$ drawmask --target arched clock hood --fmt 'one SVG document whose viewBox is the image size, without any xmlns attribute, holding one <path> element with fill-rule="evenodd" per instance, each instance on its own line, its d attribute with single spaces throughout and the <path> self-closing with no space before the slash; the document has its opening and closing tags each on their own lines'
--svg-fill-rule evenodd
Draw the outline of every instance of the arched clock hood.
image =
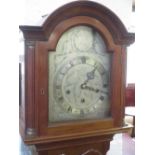
<svg viewBox="0 0 155 155">
<path fill-rule="evenodd" d="M 105 25 L 112 35 L 113 39 L 116 44 L 121 44 L 128 45 L 134 42 L 134 37 L 135 39 L 134 33 L 128 33 L 124 25 L 118 17 L 110 10 L 106 7 L 98 3 L 90 1 L 76 1 L 67 4 L 59 8 L 48 16 L 41 26 L 29 26 L 23 25 L 25 26 L 20 26 L 20 29 L 23 31 L 25 39 L 30 40 L 48 40 L 50 35 L 56 26 L 57 25 L 63 21 L 77 16 L 85 16 L 97 19 L 100 22 L 104 25 Z"/>
</svg>

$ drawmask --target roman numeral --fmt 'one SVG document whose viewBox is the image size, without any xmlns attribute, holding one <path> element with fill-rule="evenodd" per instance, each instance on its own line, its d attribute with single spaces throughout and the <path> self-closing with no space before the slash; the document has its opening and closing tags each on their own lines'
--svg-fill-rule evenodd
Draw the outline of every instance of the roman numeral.
<svg viewBox="0 0 155 155">
<path fill-rule="evenodd" d="M 81 57 L 81 60 L 84 65 L 86 62 L 86 57 L 82 56 L 84 57 Z"/>
</svg>

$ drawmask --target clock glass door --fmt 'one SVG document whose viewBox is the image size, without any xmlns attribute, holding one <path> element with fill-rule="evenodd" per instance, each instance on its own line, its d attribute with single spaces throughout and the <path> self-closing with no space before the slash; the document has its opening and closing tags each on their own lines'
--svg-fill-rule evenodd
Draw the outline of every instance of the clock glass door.
<svg viewBox="0 0 155 155">
<path fill-rule="evenodd" d="M 84 120 L 97 119 L 102 119 L 106 118 L 110 116 L 110 73 L 111 55 L 107 51 L 105 43 L 101 36 L 96 30 L 91 27 L 85 26 L 75 26 L 66 31 L 60 38 L 56 47 L 56 51 L 49 51 L 49 58 L 48 63 L 49 67 L 48 86 L 49 95 L 48 93 L 49 114 L 48 112 L 49 123 L 68 121 Z"/>
</svg>

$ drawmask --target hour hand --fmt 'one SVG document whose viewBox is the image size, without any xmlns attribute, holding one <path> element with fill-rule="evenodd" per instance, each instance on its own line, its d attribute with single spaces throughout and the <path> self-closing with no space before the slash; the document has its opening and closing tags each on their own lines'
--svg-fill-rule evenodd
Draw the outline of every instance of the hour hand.
<svg viewBox="0 0 155 155">
<path fill-rule="evenodd" d="M 81 84 L 81 88 L 84 89 L 85 89 L 86 85 L 87 85 L 88 81 L 94 79 L 95 75 L 95 71 L 96 69 L 95 67 L 92 71 L 88 72 L 87 71 L 86 77 L 88 78 L 84 81 L 85 82 Z"/>
<path fill-rule="evenodd" d="M 95 75 L 95 71 L 96 69 L 95 67 L 92 71 L 87 73 L 87 81 L 90 80 L 94 79 Z"/>
</svg>

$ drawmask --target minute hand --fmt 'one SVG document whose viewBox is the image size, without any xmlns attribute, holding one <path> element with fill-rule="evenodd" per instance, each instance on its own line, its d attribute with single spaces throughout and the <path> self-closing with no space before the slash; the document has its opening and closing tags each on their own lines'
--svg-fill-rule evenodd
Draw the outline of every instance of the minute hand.
<svg viewBox="0 0 155 155">
<path fill-rule="evenodd" d="M 96 89 L 92 87 L 88 86 L 84 83 L 84 84 L 81 85 L 81 89 L 83 89 L 96 92 L 97 93 L 101 92 L 99 93 L 109 94 L 107 93 L 109 92 L 98 89 Z"/>
<path fill-rule="evenodd" d="M 94 79 L 95 75 L 95 71 L 96 69 L 95 67 L 92 71 L 88 72 L 87 73 L 86 75 L 87 79 L 83 82 L 85 83 L 81 84 L 81 86 L 84 86 L 89 82 L 87 81 Z M 83 87 L 81 87 L 81 88 L 82 88 Z"/>
</svg>

